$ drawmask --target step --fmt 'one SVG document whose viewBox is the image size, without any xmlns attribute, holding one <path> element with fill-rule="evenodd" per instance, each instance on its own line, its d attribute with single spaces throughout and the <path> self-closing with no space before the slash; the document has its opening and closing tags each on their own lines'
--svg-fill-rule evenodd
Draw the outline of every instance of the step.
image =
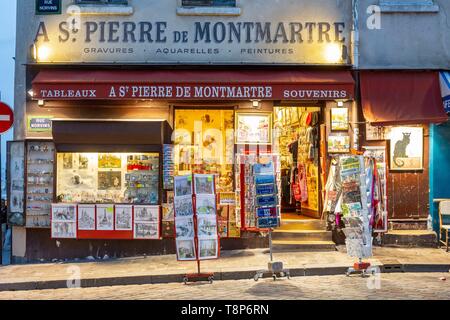
<svg viewBox="0 0 450 320">
<path fill-rule="evenodd" d="M 422 247 L 437 248 L 437 236 L 434 231 L 422 230 L 389 230 L 383 237 L 382 242 L 383 246 L 409 247 Z"/>
<path fill-rule="evenodd" d="M 334 242 L 330 241 L 304 241 L 282 240 L 272 240 L 272 246 L 274 251 L 336 251 L 336 247 Z"/>
<path fill-rule="evenodd" d="M 322 220 L 314 219 L 306 219 L 302 220 L 290 219 L 282 219 L 281 224 L 281 226 L 276 230 L 325 230 L 326 228 L 326 221 Z"/>
<path fill-rule="evenodd" d="M 316 241 L 332 241 L 332 235 L 331 231 L 317 230 L 284 230 L 276 229 L 272 234 L 273 240 L 302 240 L 309 241 L 307 240 Z"/>
</svg>

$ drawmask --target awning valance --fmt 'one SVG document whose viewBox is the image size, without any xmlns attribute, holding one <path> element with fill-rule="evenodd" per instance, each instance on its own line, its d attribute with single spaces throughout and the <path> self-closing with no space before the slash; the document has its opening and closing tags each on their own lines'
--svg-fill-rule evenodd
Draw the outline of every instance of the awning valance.
<svg viewBox="0 0 450 320">
<path fill-rule="evenodd" d="M 266 69 L 250 70 L 95 70 L 72 70 L 50 69 L 40 71 L 33 81 L 32 85 L 35 99 L 52 100 L 123 100 L 146 99 L 175 100 L 320 100 L 341 100 L 354 99 L 354 79 L 349 71 L 293 71 Z"/>
<path fill-rule="evenodd" d="M 56 148 L 60 152 L 143 152 L 158 151 L 161 145 L 171 143 L 171 138 L 172 130 L 168 122 L 164 120 L 135 121 L 131 120 L 127 121 L 117 120 L 52 120 L 52 133 Z"/>
<path fill-rule="evenodd" d="M 444 111 L 440 90 L 438 72 L 410 71 L 363 71 L 360 73 L 361 95 L 364 116 L 367 121 L 374 125 L 398 125 L 428 123 L 438 123 L 447 121 L 447 116 Z"/>
</svg>

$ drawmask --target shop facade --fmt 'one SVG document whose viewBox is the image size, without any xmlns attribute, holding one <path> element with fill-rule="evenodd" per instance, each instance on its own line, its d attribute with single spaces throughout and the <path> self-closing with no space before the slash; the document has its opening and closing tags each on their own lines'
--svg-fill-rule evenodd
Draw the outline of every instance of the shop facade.
<svg viewBox="0 0 450 320">
<path fill-rule="evenodd" d="M 311 219 L 327 219 L 327 186 L 332 160 L 341 155 L 362 154 L 365 146 L 385 146 L 384 164 L 405 162 L 400 141 L 395 160 L 388 160 L 390 148 L 383 135 L 385 126 L 408 125 L 424 129 L 412 133 L 423 139 L 423 157 L 416 161 L 408 160 L 409 170 L 386 171 L 386 206 L 379 230 L 387 231 L 387 218 L 409 219 L 412 211 L 422 217 L 428 215 L 428 124 L 444 121 L 437 105 L 433 70 L 413 71 L 413 83 L 410 75 L 398 78 L 399 71 L 383 73 L 372 63 L 362 40 L 355 42 L 355 9 L 350 1 L 282 1 L 276 11 L 267 10 L 265 1 L 241 1 L 214 6 L 194 6 L 183 1 L 146 2 L 132 1 L 117 5 L 61 0 L 61 14 L 37 15 L 35 4 L 19 4 L 18 11 L 28 26 L 19 26 L 16 75 L 15 141 L 10 143 L 8 167 L 9 222 L 13 227 L 13 255 L 17 261 L 94 256 L 121 256 L 174 253 L 173 176 L 195 173 L 215 174 L 222 250 L 267 247 L 267 238 L 258 234 L 256 222 L 246 215 L 245 188 L 247 184 L 245 166 L 251 156 L 276 156 L 278 205 L 282 221 L 293 216 Z M 425 85 L 416 98 L 428 106 L 419 105 L 414 112 L 398 113 L 393 105 L 414 101 L 409 94 L 416 84 Z M 400 95 L 386 100 L 389 81 L 405 83 Z M 57 209 L 73 205 L 75 216 Z M 378 75 L 387 87 L 380 91 Z M 397 142 L 405 138 L 399 128 Z M 122 218 L 129 209 L 133 218 Z M 415 185 L 416 190 L 398 191 Z M 403 69 L 425 69 L 429 67 L 406 67 Z M 149 220 L 138 220 L 148 214 Z"/>
</svg>

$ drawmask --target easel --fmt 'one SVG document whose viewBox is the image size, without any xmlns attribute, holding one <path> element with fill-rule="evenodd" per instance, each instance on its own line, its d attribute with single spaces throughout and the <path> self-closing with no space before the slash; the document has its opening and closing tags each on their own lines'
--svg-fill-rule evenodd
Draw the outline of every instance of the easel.
<svg viewBox="0 0 450 320">
<path fill-rule="evenodd" d="M 273 259 L 272 236 L 272 228 L 269 228 L 269 246 L 270 260 L 268 264 L 268 269 L 266 270 L 261 270 L 256 273 L 253 280 L 257 281 L 265 275 L 271 275 L 274 281 L 278 278 L 287 277 L 287 279 L 290 279 L 290 271 L 286 269 L 283 268 L 283 262 L 274 262 Z"/>
</svg>

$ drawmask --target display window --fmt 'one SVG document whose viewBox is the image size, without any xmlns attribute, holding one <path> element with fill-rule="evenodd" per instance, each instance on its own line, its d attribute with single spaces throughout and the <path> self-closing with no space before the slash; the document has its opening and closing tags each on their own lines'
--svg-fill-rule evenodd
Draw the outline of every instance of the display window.
<svg viewBox="0 0 450 320">
<path fill-rule="evenodd" d="M 202 174 L 213 174 L 216 176 L 217 192 L 233 192 L 233 172 L 234 150 L 234 110 L 175 109 L 175 124 L 174 161 L 175 167 L 174 174 L 177 176 L 195 173 Z"/>
<path fill-rule="evenodd" d="M 155 205 L 159 203 L 159 153 L 57 153 L 57 194 L 58 202 L 69 203 L 116 203 L 149 204 Z"/>
</svg>

